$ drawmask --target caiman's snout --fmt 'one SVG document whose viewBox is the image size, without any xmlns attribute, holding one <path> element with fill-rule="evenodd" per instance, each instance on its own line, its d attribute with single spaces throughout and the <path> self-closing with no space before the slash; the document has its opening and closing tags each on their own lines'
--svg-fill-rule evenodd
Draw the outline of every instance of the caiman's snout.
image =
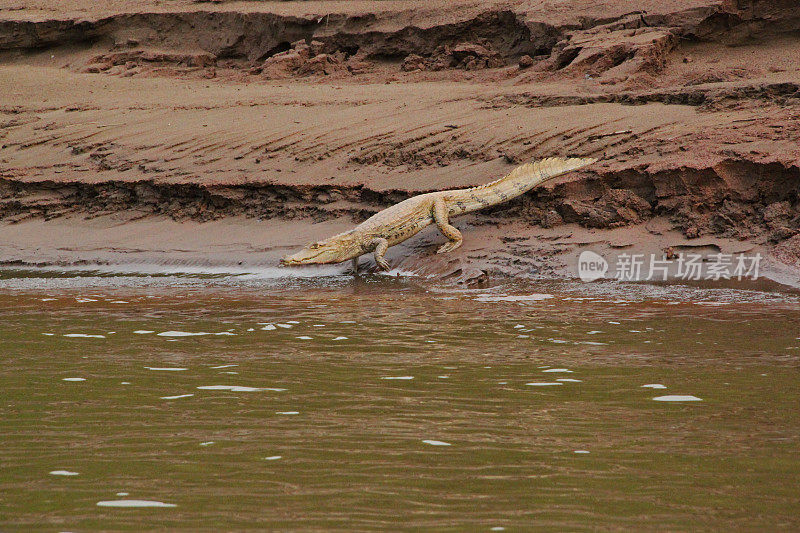
<svg viewBox="0 0 800 533">
<path fill-rule="evenodd" d="M 305 247 L 297 253 L 285 256 L 280 261 L 280 266 L 292 266 L 314 264 L 321 264 L 341 261 L 338 258 L 338 254 L 335 248 L 330 246 L 325 246 L 324 243 L 312 243 Z"/>
<path fill-rule="evenodd" d="M 304 257 L 302 252 L 296 254 L 288 255 L 280 259 L 279 265 L 284 267 L 287 266 L 294 266 L 299 265 L 306 264 L 310 262 L 308 257 Z"/>
<path fill-rule="evenodd" d="M 296 253 L 283 257 L 280 261 L 280 266 L 290 266 L 316 264 L 324 264 L 339 263 L 359 255 L 360 248 L 354 243 L 351 235 L 352 231 L 346 233 L 337 235 L 326 240 L 317 242 L 310 243 Z"/>
</svg>

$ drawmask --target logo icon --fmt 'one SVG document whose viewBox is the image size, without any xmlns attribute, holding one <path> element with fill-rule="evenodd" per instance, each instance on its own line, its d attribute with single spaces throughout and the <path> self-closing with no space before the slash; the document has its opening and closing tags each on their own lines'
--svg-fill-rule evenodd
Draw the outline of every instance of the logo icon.
<svg viewBox="0 0 800 533">
<path fill-rule="evenodd" d="M 592 251 L 582 251 L 578 259 L 578 275 L 582 282 L 590 282 L 604 277 L 609 267 L 608 262 L 600 255 Z"/>
</svg>

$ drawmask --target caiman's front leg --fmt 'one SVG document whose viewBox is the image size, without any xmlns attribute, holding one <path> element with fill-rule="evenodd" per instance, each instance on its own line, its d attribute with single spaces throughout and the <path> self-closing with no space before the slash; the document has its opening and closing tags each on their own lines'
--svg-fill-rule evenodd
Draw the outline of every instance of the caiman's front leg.
<svg viewBox="0 0 800 533">
<path fill-rule="evenodd" d="M 373 247 L 374 257 L 376 262 L 381 269 L 387 271 L 392 269 L 384 257 L 389 245 L 388 240 L 384 238 L 376 238 L 369 242 L 369 247 Z"/>
<path fill-rule="evenodd" d="M 434 200 L 433 211 L 433 217 L 435 222 L 441 231 L 450 241 L 438 249 L 437 253 L 443 253 L 454 250 L 461 246 L 463 242 L 463 238 L 461 232 L 449 223 L 447 206 L 445 201 L 441 197 Z"/>
</svg>

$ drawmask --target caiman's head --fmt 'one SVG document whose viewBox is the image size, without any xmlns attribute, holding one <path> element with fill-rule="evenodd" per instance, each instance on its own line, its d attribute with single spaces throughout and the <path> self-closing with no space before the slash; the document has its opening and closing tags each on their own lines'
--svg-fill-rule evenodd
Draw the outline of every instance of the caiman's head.
<svg viewBox="0 0 800 533">
<path fill-rule="evenodd" d="M 322 241 L 311 243 L 295 254 L 289 255 L 280 260 L 281 266 L 292 266 L 310 264 L 316 264 L 337 263 L 342 262 L 362 254 L 363 252 L 355 236 L 350 232 L 346 232 Z"/>
</svg>

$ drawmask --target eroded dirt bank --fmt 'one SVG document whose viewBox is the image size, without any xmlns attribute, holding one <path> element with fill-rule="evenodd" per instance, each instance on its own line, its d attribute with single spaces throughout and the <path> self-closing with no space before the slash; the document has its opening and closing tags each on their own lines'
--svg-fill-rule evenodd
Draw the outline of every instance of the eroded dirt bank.
<svg viewBox="0 0 800 533">
<path fill-rule="evenodd" d="M 583 248 L 661 253 L 671 248 L 726 252 L 763 251 L 784 283 L 797 283 L 800 254 L 800 11 L 794 2 L 727 1 L 645 2 L 632 14 L 624 2 L 322 2 L 175 2 L 166 7 L 145 2 L 110 2 L 100 9 L 86 2 L 21 1 L 0 11 L 0 260 L 7 262 L 137 261 L 272 264 L 288 249 L 345 228 L 394 203 L 419 192 L 474 185 L 495 179 L 520 162 L 553 155 L 592 155 L 602 160 L 587 170 L 557 179 L 513 202 L 458 220 L 468 245 L 448 257 L 431 255 L 439 236 L 431 230 L 390 255 L 401 268 L 477 280 L 485 273 L 571 275 L 575 254 Z"/>
</svg>

